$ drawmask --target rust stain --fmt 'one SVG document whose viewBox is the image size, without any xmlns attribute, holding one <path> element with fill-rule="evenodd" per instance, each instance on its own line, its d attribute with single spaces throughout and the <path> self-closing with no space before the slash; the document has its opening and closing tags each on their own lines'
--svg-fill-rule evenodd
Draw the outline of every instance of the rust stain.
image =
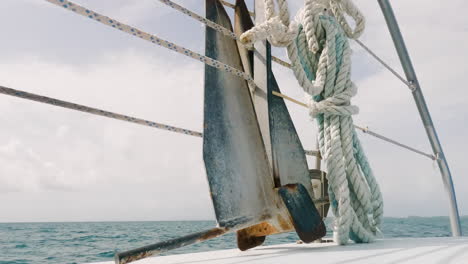
<svg viewBox="0 0 468 264">
<path fill-rule="evenodd" d="M 277 229 L 267 222 L 263 222 L 261 223 L 244 229 L 246 233 L 250 235 L 251 236 L 265 236 L 278 233 L 279 232 Z"/>
<path fill-rule="evenodd" d="M 259 220 L 262 221 L 266 221 L 272 218 L 271 214 L 267 213 L 263 215 L 262 215 Z"/>
<path fill-rule="evenodd" d="M 288 231 L 294 229 L 293 225 L 292 224 L 292 220 L 290 219 L 285 219 L 280 215 L 278 215 L 277 218 L 277 220 L 283 232 L 284 231 Z"/>
<path fill-rule="evenodd" d="M 200 237 L 197 241 L 203 241 L 217 237 L 225 233 L 227 231 L 224 229 L 219 228 L 215 228 L 208 232 L 204 235 Z"/>
<path fill-rule="evenodd" d="M 147 252 L 143 252 L 139 254 L 132 256 L 127 257 L 122 259 L 119 263 L 122 264 L 124 264 L 139 260 L 153 255 L 155 254 L 148 251 Z"/>
<path fill-rule="evenodd" d="M 252 236 L 246 229 L 242 229 L 237 232 L 237 245 L 240 250 L 243 251 L 259 246 L 264 242 L 266 237 L 264 236 Z"/>
<path fill-rule="evenodd" d="M 297 188 L 297 184 L 288 184 L 280 187 L 285 188 L 292 191 L 296 191 L 298 187 Z"/>
</svg>

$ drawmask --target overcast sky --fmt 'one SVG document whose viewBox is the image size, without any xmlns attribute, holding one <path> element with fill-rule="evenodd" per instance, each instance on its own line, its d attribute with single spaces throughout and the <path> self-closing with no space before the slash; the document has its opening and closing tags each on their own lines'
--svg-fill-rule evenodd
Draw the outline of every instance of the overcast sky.
<svg viewBox="0 0 468 264">
<path fill-rule="evenodd" d="M 0 222 L 31 221 L 78 221 L 214 219 L 202 157 L 202 139 L 195 138 L 0 95 Z M 0 85 L 10 87 L 190 129 L 202 131 L 203 115 L 203 65 L 190 59 L 52 5 L 42 0 L 2 0 L 0 4 Z M 468 50 L 468 2 L 460 0 L 444 1 L 411 0 L 407 1 L 392 1 L 452 171 L 461 214 L 468 215 L 468 164 L 467 159 L 468 107 Z M 359 133 L 383 193 L 386 216 L 423 216 L 448 215 L 447 199 L 437 167 L 431 160 Z M 430 153 L 430 147 L 410 92 L 407 88 L 357 46 L 353 45 L 353 79 L 359 87 L 359 92 L 353 101 L 362 111 L 355 117 L 355 123 Z M 155 0 L 77 0 L 80 4 L 201 53 L 204 49 L 204 27 Z M 361 40 L 401 73 L 398 61 L 376 0 L 355 1 L 367 17 L 367 29 Z M 305 148 L 312 149 L 315 145 L 316 127 L 304 108 L 288 104 Z M 303 93 L 289 70 L 275 66 L 274 70 L 283 92 L 302 101 Z M 178 0 L 177 2 L 200 13 L 205 11 L 201 0 Z M 291 1 L 293 14 L 303 1 Z M 274 53 L 285 59 L 285 50 L 275 48 Z"/>
</svg>

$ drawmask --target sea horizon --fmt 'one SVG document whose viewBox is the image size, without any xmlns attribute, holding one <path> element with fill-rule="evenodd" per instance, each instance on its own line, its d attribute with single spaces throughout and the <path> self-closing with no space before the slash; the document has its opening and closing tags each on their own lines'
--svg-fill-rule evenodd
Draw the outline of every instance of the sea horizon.
<svg viewBox="0 0 468 264">
<path fill-rule="evenodd" d="M 8 224 L 29 223 L 91 223 L 114 222 L 118 223 L 121 222 L 203 222 L 216 221 L 216 219 L 175 219 L 173 220 L 62 220 L 40 221 L 5 221 L 7 222 L 0 221 L 0 224 Z M 384 216 L 384 218 L 400 219 L 413 218 L 445 218 L 449 219 L 449 216 L 424 216 L 410 215 L 408 216 Z M 460 218 L 468 217 L 468 215 L 460 215 Z M 333 217 L 328 217 L 325 219 L 333 219 Z"/>
<path fill-rule="evenodd" d="M 216 223 L 214 220 L 145 220 L 143 221 L 93 221 L 71 222 L 30 222 L 0 223 L 0 264 L 70 264 L 112 261 L 114 254 L 123 250 L 127 250 L 205 230 L 214 227 Z M 429 217 L 413 216 L 405 217 L 384 217 L 382 225 L 382 238 L 446 237 L 451 236 L 449 217 L 445 216 L 433 216 Z M 172 251 L 162 255 L 179 254 L 236 248 L 236 241 L 235 234 L 231 233 L 220 237 Z M 296 243 L 299 239 L 294 232 L 268 236 L 264 245 L 271 245 L 291 243 Z M 462 233 L 468 234 L 468 216 L 461 216 Z M 331 227 L 333 219 L 330 217 L 325 220 L 328 238 L 332 235 Z"/>
</svg>

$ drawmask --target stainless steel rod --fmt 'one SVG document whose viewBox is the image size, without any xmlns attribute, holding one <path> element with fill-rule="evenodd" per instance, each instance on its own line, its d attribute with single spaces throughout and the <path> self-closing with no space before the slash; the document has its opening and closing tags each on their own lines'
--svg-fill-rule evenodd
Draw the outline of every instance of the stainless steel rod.
<svg viewBox="0 0 468 264">
<path fill-rule="evenodd" d="M 389 30 L 397 52 L 406 76 L 407 80 L 412 86 L 412 93 L 431 145 L 434 155 L 438 158 L 437 161 L 442 177 L 443 182 L 450 201 L 450 219 L 452 234 L 455 237 L 461 236 L 461 229 L 458 209 L 455 192 L 451 175 L 448 164 L 434 126 L 427 106 L 413 66 L 393 11 L 391 6 L 388 0 L 378 0 L 380 6 L 385 18 Z"/>
<path fill-rule="evenodd" d="M 389 71 L 396 77 L 406 85 L 411 88 L 411 84 L 406 81 L 401 75 L 392 68 L 378 56 L 374 52 L 358 39 L 355 39 L 355 42 L 363 48 L 369 54 L 383 66 Z"/>
<path fill-rule="evenodd" d="M 372 131 L 367 128 L 363 128 L 355 125 L 356 128 L 360 130 L 364 133 L 368 134 L 382 140 L 395 145 L 413 152 L 424 156 L 429 158 L 433 160 L 437 160 L 437 156 L 430 154 L 428 154 L 422 151 L 418 150 L 414 148 L 398 142 L 387 137 L 381 135 Z"/>
<path fill-rule="evenodd" d="M 318 136 L 316 140 L 316 145 L 317 153 L 315 157 L 316 157 L 316 160 L 315 169 L 320 170 L 321 170 L 321 165 L 322 157 L 320 152 L 319 141 Z"/>
</svg>

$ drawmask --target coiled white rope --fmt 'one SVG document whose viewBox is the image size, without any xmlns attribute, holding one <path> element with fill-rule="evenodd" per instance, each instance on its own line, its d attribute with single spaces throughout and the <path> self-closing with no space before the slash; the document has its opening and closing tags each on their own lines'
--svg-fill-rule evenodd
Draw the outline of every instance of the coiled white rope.
<svg viewBox="0 0 468 264">
<path fill-rule="evenodd" d="M 350 79 L 351 62 L 350 58 L 351 52 L 347 38 L 356 38 L 361 35 L 365 27 L 364 17 L 350 0 L 305 0 L 304 7 L 296 17 L 296 21 L 290 22 L 286 0 L 276 0 L 277 11 L 274 0 L 265 0 L 266 21 L 241 36 L 241 41 L 248 44 L 260 40 L 268 39 L 272 45 L 287 47 L 288 55 L 292 63 L 292 69 L 299 83 L 305 91 L 311 116 L 318 119 L 319 127 L 319 145 L 327 166 L 332 208 L 335 216 L 334 241 L 340 244 L 347 244 L 350 238 L 357 242 L 371 242 L 375 238 L 383 216 L 383 204 L 381 192 L 365 156 L 353 125 L 351 115 L 358 113 L 358 108 L 350 104 L 350 99 L 357 93 L 357 88 Z M 345 13 L 354 19 L 355 23 L 354 29 L 346 22 Z"/>
</svg>

